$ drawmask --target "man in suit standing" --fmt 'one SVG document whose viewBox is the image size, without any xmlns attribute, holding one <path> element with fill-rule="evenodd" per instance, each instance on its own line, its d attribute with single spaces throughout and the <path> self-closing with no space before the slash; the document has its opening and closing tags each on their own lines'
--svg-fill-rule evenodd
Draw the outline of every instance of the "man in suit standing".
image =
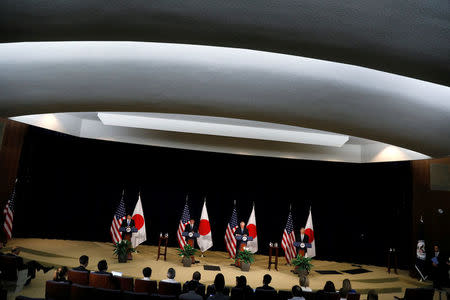
<svg viewBox="0 0 450 300">
<path fill-rule="evenodd" d="M 246 236 L 248 237 L 249 236 L 249 232 L 245 225 L 245 222 L 241 220 L 239 228 L 234 233 L 236 237 L 241 236 L 241 237 Z M 247 242 L 245 242 L 237 240 L 236 243 L 236 257 L 241 248 L 247 244 Z"/>
<path fill-rule="evenodd" d="M 122 221 L 121 227 L 126 229 L 127 228 L 131 228 L 135 227 L 135 223 L 131 216 L 132 215 L 127 215 L 127 217 L 126 219 Z M 128 231 L 123 231 L 122 234 L 122 239 L 125 239 L 131 241 L 131 231 L 127 232 Z"/>
<path fill-rule="evenodd" d="M 299 254 L 302 256 L 304 256 L 307 250 L 306 245 L 308 242 L 309 244 L 309 236 L 305 234 L 305 229 L 303 226 L 300 230 L 300 234 L 297 236 L 296 241 L 300 243 L 304 244 L 304 246 L 297 247 L 297 254 Z"/>
<path fill-rule="evenodd" d="M 185 226 L 185 228 L 184 232 L 189 233 L 198 233 L 198 228 L 195 224 L 195 220 L 193 219 L 191 219 L 189 223 Z M 195 242 L 195 237 L 191 237 L 187 236 L 185 238 L 187 243 L 192 247 L 194 248 Z M 191 256 L 192 262 L 194 264 L 199 262 L 200 261 L 196 261 L 194 256 Z"/>
<path fill-rule="evenodd" d="M 80 265 L 79 266 L 72 269 L 72 270 L 79 271 L 89 272 L 90 271 L 85 268 L 88 266 L 89 261 L 89 257 L 86 255 L 82 255 L 81 257 L 80 255 L 79 261 Z"/>
</svg>

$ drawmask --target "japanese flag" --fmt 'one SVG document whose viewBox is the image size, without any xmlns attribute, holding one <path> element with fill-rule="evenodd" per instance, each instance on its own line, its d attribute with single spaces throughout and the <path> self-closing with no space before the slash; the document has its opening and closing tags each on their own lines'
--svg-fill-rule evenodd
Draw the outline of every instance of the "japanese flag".
<svg viewBox="0 0 450 300">
<path fill-rule="evenodd" d="M 200 220 L 199 231 L 200 237 L 197 238 L 197 244 L 198 244 L 201 251 L 202 252 L 204 252 L 213 246 L 212 236 L 210 224 L 206 206 L 206 202 L 205 200 L 203 207 Z"/>
<path fill-rule="evenodd" d="M 132 234 L 131 243 L 132 241 L 132 247 L 134 248 L 136 247 L 147 239 L 146 233 L 145 220 L 141 201 L 140 194 L 133 213 L 132 219 L 134 220 L 136 229 L 138 229 L 138 232 Z"/>
<path fill-rule="evenodd" d="M 309 248 L 307 249 L 307 253 L 308 257 L 312 257 L 316 256 L 316 250 L 315 246 L 314 233 L 312 217 L 311 208 L 309 214 L 305 228 L 305 234 L 308 235 L 309 239 L 309 243 L 311 243 L 311 248 Z"/>
<path fill-rule="evenodd" d="M 247 248 L 248 246 L 250 252 L 255 253 L 258 251 L 257 231 L 256 223 L 255 210 L 255 205 L 253 205 L 252 213 L 251 214 L 247 223 L 247 228 L 249 232 L 249 236 L 253 236 L 253 241 L 251 241 L 247 242 Z"/>
</svg>

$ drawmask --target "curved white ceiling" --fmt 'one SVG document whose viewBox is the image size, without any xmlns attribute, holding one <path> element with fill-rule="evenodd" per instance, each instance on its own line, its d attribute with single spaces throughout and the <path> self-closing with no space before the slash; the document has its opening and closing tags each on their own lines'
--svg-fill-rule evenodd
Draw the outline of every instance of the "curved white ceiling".
<svg viewBox="0 0 450 300">
<path fill-rule="evenodd" d="M 0 44 L 0 115 L 8 117 L 40 113 L 86 111 L 119 111 L 162 112 L 234 118 L 270 122 L 311 128 L 366 138 L 409 149 L 435 157 L 450 155 L 450 88 L 427 82 L 355 66 L 294 56 L 240 49 L 174 44 L 135 42 L 40 42 L 36 43 L 14 43 Z"/>
</svg>

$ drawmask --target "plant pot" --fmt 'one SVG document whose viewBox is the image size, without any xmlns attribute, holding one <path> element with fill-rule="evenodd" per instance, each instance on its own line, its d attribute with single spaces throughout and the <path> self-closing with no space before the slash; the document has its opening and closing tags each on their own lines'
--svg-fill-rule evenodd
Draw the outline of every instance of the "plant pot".
<svg viewBox="0 0 450 300">
<path fill-rule="evenodd" d="M 119 255 L 118 258 L 118 262 L 121 263 L 126 263 L 128 260 L 128 255 L 126 254 L 122 255 Z"/>
<path fill-rule="evenodd" d="M 184 267 L 191 267 L 192 262 L 191 258 L 185 257 L 183 257 L 182 262 Z"/>
<path fill-rule="evenodd" d="M 241 270 L 245 272 L 248 272 L 250 269 L 250 263 L 247 263 L 241 262 Z"/>
<path fill-rule="evenodd" d="M 297 273 L 299 277 L 301 277 L 305 276 L 305 277 L 309 275 L 309 272 L 307 270 L 298 268 L 299 267 L 295 267 L 294 272 L 296 275 Z"/>
</svg>

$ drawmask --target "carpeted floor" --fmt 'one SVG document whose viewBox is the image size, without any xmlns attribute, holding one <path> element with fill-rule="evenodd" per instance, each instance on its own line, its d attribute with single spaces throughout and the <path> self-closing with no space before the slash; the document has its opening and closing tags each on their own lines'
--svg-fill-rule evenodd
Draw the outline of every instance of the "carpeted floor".
<svg viewBox="0 0 450 300">
<path fill-rule="evenodd" d="M 92 270 L 96 269 L 96 264 L 101 258 L 108 261 L 110 271 L 120 271 L 126 276 L 141 277 L 141 270 L 148 265 L 153 269 L 152 278 L 158 280 L 165 278 L 167 270 L 171 266 L 177 271 L 176 280 L 183 282 L 190 279 L 194 271 L 200 271 L 202 275 L 202 283 L 211 284 L 218 271 L 210 270 L 204 270 L 204 265 L 219 266 L 226 279 L 226 283 L 229 287 L 235 284 L 235 277 L 239 275 L 246 275 L 249 285 L 254 288 L 261 285 L 263 275 L 267 273 L 272 275 L 272 285 L 277 289 L 290 290 L 292 286 L 298 284 L 298 277 L 291 272 L 292 267 L 285 265 L 284 257 L 279 258 L 279 270 L 267 271 L 268 256 L 256 255 L 256 260 L 248 273 L 230 265 L 232 261 L 225 252 L 213 251 L 207 252 L 203 258 L 199 257 L 200 263 L 188 268 L 184 268 L 181 263 L 181 259 L 176 254 L 175 248 L 168 248 L 167 261 L 162 260 L 156 261 L 157 246 L 138 246 L 138 253 L 134 254 L 134 259 L 128 263 L 122 264 L 118 263 L 117 258 L 112 255 L 112 244 L 108 243 L 62 240 L 32 239 L 13 239 L 8 244 L 8 248 L 19 245 L 23 249 L 21 255 L 25 259 L 38 261 L 48 266 L 60 266 L 65 265 L 69 267 L 78 266 L 78 256 L 85 254 L 90 257 L 90 264 L 88 268 Z M 342 274 L 328 274 L 324 275 L 313 271 L 310 275 L 310 285 L 313 290 L 321 289 L 327 280 L 332 280 L 337 288 L 341 287 L 342 279 L 350 278 L 354 289 L 364 294 L 370 289 L 378 290 L 381 294 L 380 299 L 393 299 L 393 296 L 402 296 L 405 288 L 410 287 L 428 287 L 432 283 L 421 283 L 409 277 L 407 271 L 401 271 L 397 274 L 388 274 L 385 268 L 367 265 L 360 266 L 370 272 L 359 274 L 347 274 L 341 272 L 351 269 L 357 269 L 351 263 L 313 260 L 314 270 L 335 270 Z M 44 297 L 45 281 L 51 279 L 53 275 L 53 270 L 45 274 L 38 272 L 37 278 L 19 294 L 32 297 Z M 14 299 L 15 295 L 9 294 L 7 299 Z M 437 292 L 434 299 L 439 299 Z M 444 295 L 442 300 L 447 299 Z M 361 298 L 365 300 L 365 295 Z"/>
</svg>

